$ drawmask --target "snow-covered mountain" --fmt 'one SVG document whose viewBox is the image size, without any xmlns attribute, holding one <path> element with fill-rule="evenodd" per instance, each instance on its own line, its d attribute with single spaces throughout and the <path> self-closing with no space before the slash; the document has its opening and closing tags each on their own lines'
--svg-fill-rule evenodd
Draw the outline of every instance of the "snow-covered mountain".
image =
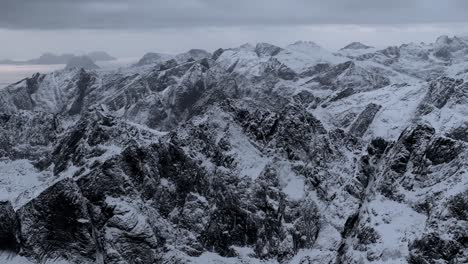
<svg viewBox="0 0 468 264">
<path fill-rule="evenodd" d="M 0 261 L 7 263 L 364 263 L 468 263 L 468 82 L 468 39 L 442 36 L 432 44 L 416 43 L 379 49 L 355 42 L 334 53 L 311 42 L 300 41 L 284 47 L 263 43 L 216 50 L 213 54 L 195 49 L 179 55 L 148 53 L 135 65 L 110 71 L 70 68 L 47 74 L 37 74 L 0 90 Z"/>
</svg>

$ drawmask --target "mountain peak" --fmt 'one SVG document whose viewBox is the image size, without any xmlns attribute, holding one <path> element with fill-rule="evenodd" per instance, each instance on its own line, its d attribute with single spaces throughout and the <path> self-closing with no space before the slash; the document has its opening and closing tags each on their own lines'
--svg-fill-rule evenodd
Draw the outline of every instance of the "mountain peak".
<svg viewBox="0 0 468 264">
<path fill-rule="evenodd" d="M 445 35 L 441 35 L 443 36 L 439 36 L 436 40 L 436 44 L 449 44 L 451 42 L 451 38 L 450 40 L 449 36 Z"/>
<path fill-rule="evenodd" d="M 436 57 L 439 57 L 443 59 L 449 59 L 454 56 L 450 53 L 457 52 L 463 50 L 468 49 L 468 43 L 458 37 L 455 36 L 451 38 L 447 35 L 443 35 L 443 36 L 438 37 L 435 43 L 434 42 L 435 53 Z"/>
<path fill-rule="evenodd" d="M 184 53 L 179 54 L 176 56 L 176 60 L 180 62 L 185 62 L 189 60 L 194 60 L 196 61 L 201 60 L 205 58 L 210 58 L 212 55 L 208 52 L 206 50 L 200 49 L 190 49 L 190 50 Z"/>
<path fill-rule="evenodd" d="M 170 56 L 165 54 L 152 52 L 148 52 L 137 62 L 136 66 L 142 66 L 150 64 L 154 64 L 162 62 L 167 60 L 170 59 Z"/>
<path fill-rule="evenodd" d="M 91 52 L 86 55 L 94 61 L 111 61 L 116 60 L 116 58 L 110 55 L 106 52 L 102 51 L 95 51 Z"/>
<path fill-rule="evenodd" d="M 352 50 L 369 49 L 373 47 L 369 46 L 368 46 L 360 42 L 353 42 L 349 44 L 340 50 L 352 49 Z"/>
<path fill-rule="evenodd" d="M 278 54 L 282 49 L 280 47 L 267 43 L 258 43 L 255 48 L 255 51 L 259 57 L 266 56 L 274 56 Z"/>
<path fill-rule="evenodd" d="M 254 47 L 251 43 L 245 43 L 240 46 L 238 47 L 241 49 L 251 50 L 255 48 Z"/>
<path fill-rule="evenodd" d="M 319 52 L 323 52 L 324 50 L 323 48 L 314 42 L 310 41 L 296 41 L 296 42 L 287 46 L 287 49 L 295 51 L 301 53 L 306 54 L 317 53 L 319 50 Z"/>
<path fill-rule="evenodd" d="M 453 36 L 451 39 L 450 37 L 446 35 L 439 36 L 436 40 L 435 44 L 439 46 L 446 45 L 454 46 L 467 45 L 466 40 L 468 39 L 463 37 Z"/>
<path fill-rule="evenodd" d="M 294 43 L 289 45 L 291 47 L 302 47 L 317 48 L 321 48 L 321 46 L 316 43 L 312 41 L 304 41 L 300 40 L 295 42 Z"/>
</svg>

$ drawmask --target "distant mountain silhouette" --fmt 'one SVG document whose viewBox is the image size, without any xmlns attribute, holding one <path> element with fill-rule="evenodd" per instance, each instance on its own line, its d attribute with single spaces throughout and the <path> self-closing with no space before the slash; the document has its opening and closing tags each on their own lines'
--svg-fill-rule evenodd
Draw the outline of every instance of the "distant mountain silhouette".
<svg viewBox="0 0 468 264">
<path fill-rule="evenodd" d="M 90 57 L 86 56 L 73 56 L 67 63 L 65 69 L 83 69 L 90 70 L 99 69 L 100 67 L 96 65 Z"/>
<path fill-rule="evenodd" d="M 4 60 L 0 60 L 0 64 L 18 65 L 35 64 L 45 65 L 62 64 L 67 64 L 72 58 L 77 57 L 73 54 L 61 54 L 59 55 L 51 53 L 44 53 L 38 58 L 24 61 Z M 95 62 L 98 61 L 108 61 L 115 60 L 116 58 L 103 51 L 95 51 L 85 55 Z"/>
</svg>

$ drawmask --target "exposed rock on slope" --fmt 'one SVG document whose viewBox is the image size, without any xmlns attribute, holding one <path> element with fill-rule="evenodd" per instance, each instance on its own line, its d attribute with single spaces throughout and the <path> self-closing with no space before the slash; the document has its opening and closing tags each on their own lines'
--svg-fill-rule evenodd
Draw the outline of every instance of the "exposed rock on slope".
<svg viewBox="0 0 468 264">
<path fill-rule="evenodd" d="M 15 213 L 14 209 L 9 201 L 2 201 L 0 204 L 0 250 L 5 251 L 11 251 L 16 252 L 19 248 L 19 224 L 16 213 Z"/>
<path fill-rule="evenodd" d="M 378 111 L 381 109 L 381 105 L 372 104 L 372 103 L 368 105 L 367 105 L 364 111 L 360 114 L 352 125 L 350 129 L 349 133 L 357 137 L 362 137 L 365 133 L 369 127 Z"/>
<path fill-rule="evenodd" d="M 364 49 L 369 49 L 373 47 L 369 46 L 363 44 L 359 42 L 353 42 L 349 44 L 343 48 L 342 49 L 342 50 L 349 49 L 355 50 Z"/>
</svg>

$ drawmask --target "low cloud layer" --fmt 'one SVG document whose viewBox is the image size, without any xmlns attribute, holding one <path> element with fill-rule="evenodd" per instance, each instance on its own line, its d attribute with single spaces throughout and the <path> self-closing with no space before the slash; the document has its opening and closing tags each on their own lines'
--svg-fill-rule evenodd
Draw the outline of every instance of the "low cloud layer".
<svg viewBox="0 0 468 264">
<path fill-rule="evenodd" d="M 468 1 L 464 0 L 384 0 L 247 0 L 113 0 L 3 0 L 0 4 L 0 28 L 15 29 L 143 29 L 212 26 L 216 27 L 231 26 L 276 25 L 322 24 L 387 24 L 468 22 Z"/>
</svg>

